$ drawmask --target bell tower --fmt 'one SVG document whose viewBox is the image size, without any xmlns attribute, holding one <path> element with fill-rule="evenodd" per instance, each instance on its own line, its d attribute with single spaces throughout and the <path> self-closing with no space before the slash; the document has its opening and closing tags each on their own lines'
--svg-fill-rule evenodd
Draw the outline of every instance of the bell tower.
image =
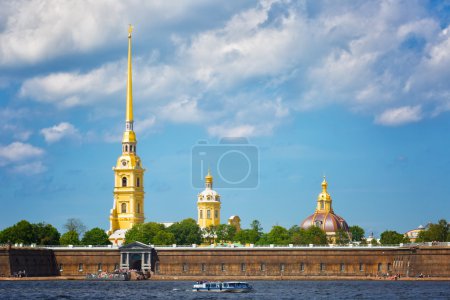
<svg viewBox="0 0 450 300">
<path fill-rule="evenodd" d="M 205 190 L 201 192 L 198 196 L 197 206 L 198 210 L 198 224 L 201 229 L 211 226 L 218 226 L 220 223 L 220 215 L 221 203 L 220 196 L 213 188 L 213 177 L 208 169 L 208 173 L 205 179 Z"/>
<path fill-rule="evenodd" d="M 135 224 L 143 223 L 145 218 L 144 215 L 144 169 L 140 158 L 137 154 L 137 142 L 135 133 L 133 130 L 133 126 L 132 79 L 132 59 L 131 50 L 132 26 L 130 25 L 128 31 L 128 55 L 127 86 L 126 105 L 125 128 L 122 140 L 122 154 L 118 159 L 115 167 L 113 167 L 114 175 L 114 202 L 113 207 L 110 212 L 110 229 L 108 233 L 110 241 L 114 244 L 121 244 L 124 239 L 125 232 Z"/>
</svg>

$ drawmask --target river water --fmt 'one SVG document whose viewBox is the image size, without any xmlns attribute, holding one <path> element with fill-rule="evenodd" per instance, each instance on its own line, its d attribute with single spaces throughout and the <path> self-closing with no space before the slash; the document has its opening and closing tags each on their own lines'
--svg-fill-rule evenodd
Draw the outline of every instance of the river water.
<svg viewBox="0 0 450 300">
<path fill-rule="evenodd" d="M 442 281 L 258 281 L 250 282 L 255 290 L 247 294 L 231 294 L 201 293 L 191 292 L 193 282 L 181 281 L 139 281 L 117 282 L 69 281 L 0 281 L 0 299 L 117 299 L 181 299 L 185 300 L 194 299 L 329 299 L 450 299 L 450 283 Z"/>
</svg>

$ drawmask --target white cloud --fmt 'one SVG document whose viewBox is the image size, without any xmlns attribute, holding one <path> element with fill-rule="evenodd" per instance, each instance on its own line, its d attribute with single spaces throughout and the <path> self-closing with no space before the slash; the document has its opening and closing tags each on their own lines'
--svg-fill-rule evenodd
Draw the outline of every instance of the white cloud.
<svg viewBox="0 0 450 300">
<path fill-rule="evenodd" d="M 386 110 L 380 115 L 376 117 L 375 122 L 382 125 L 391 126 L 396 126 L 419 121 L 423 118 L 422 111 L 420 106 L 413 106 L 415 107 L 407 106 L 391 109 Z"/>
<path fill-rule="evenodd" d="M 35 161 L 37 162 L 34 162 L 22 164 L 17 165 L 12 168 L 12 172 L 15 173 L 23 174 L 28 175 L 35 175 L 40 174 L 46 171 L 47 167 L 40 161 Z"/>
<path fill-rule="evenodd" d="M 26 160 L 28 159 L 42 156 L 45 153 L 43 149 L 34 146 L 30 144 L 19 142 L 14 142 L 6 146 L 0 146 L 0 157 L 2 160 L 6 160 L 6 162 L 14 162 Z"/>
<path fill-rule="evenodd" d="M 80 138 L 80 136 L 78 130 L 71 124 L 67 122 L 61 122 L 61 123 L 48 128 L 44 128 L 40 131 L 46 141 L 46 142 L 51 143 L 56 142 L 64 138 L 76 138 L 76 139 Z"/>
</svg>

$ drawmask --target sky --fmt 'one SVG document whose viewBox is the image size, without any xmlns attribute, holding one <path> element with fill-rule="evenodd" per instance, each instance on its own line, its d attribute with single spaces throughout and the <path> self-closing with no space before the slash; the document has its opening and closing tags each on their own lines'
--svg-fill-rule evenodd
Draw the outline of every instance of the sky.
<svg viewBox="0 0 450 300">
<path fill-rule="evenodd" d="M 351 225 L 358 225 L 376 236 L 385 230 L 404 232 L 443 218 L 450 219 L 450 1 L 407 0 L 339 1 L 242 0 L 238 1 L 191 0 L 181 1 L 56 1 L 1 1 L 0 20 L 0 230 L 23 220 L 51 223 L 64 233 L 63 225 L 68 218 L 78 218 L 89 228 L 109 229 L 109 212 L 113 204 L 113 167 L 121 153 L 121 139 L 125 124 L 127 38 L 128 23 L 133 25 L 133 80 L 134 124 L 138 142 L 137 152 L 145 168 L 145 221 L 172 222 L 196 216 L 197 195 L 202 189 L 198 164 L 201 150 L 202 169 L 211 168 L 222 203 L 222 224 L 230 215 L 240 215 L 244 229 L 256 218 L 267 232 L 275 224 L 287 227 L 298 225 L 314 211 L 324 174 L 327 179 L 334 210 Z"/>
</svg>

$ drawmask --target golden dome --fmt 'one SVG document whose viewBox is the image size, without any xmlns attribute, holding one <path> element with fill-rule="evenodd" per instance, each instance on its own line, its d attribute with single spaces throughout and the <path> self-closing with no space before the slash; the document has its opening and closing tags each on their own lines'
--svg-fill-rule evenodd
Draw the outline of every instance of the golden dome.
<svg viewBox="0 0 450 300">
<path fill-rule="evenodd" d="M 205 182 L 207 183 L 211 183 L 213 182 L 213 178 L 210 172 L 210 169 L 208 169 L 208 173 L 205 177 Z"/>
</svg>

